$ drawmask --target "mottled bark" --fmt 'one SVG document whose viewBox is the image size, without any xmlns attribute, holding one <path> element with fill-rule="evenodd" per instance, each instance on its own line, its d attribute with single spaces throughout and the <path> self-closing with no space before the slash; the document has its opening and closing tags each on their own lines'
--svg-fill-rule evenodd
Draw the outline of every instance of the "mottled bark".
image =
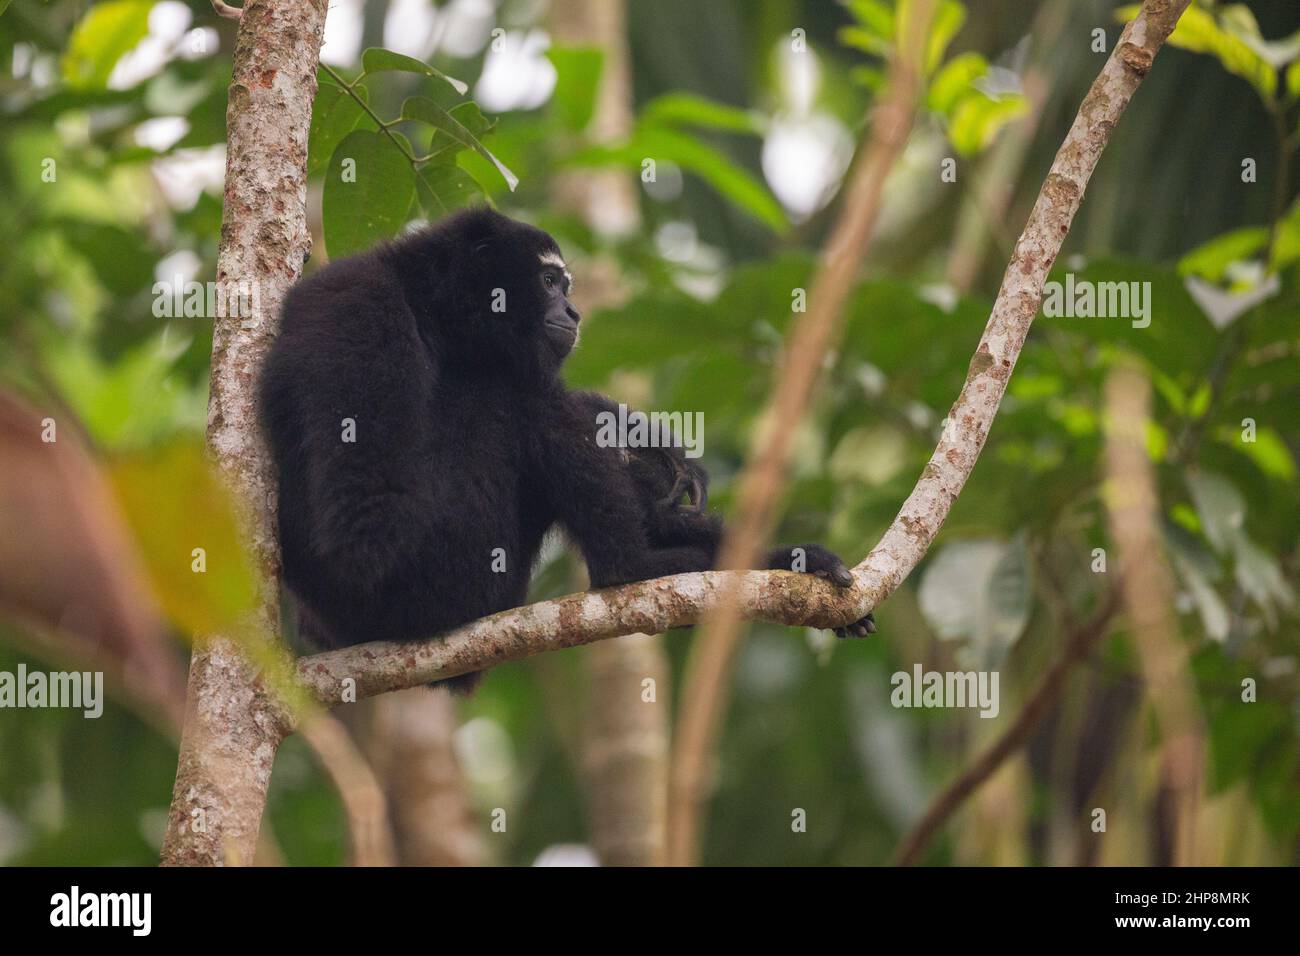
<svg viewBox="0 0 1300 956">
<path fill-rule="evenodd" d="M 209 401 L 208 444 L 216 464 L 243 506 L 244 532 L 261 571 L 261 605 L 248 630 L 271 642 L 278 633 L 277 599 L 278 553 L 275 540 L 273 475 L 255 422 L 254 381 L 276 332 L 280 302 L 298 277 L 311 245 L 305 217 L 307 139 L 326 9 L 325 0 L 302 0 L 292 3 L 250 0 L 240 17 L 227 110 L 227 163 L 217 281 L 229 289 L 246 282 L 256 289 L 256 306 L 247 317 L 215 317 Z M 274 754 L 290 723 L 284 708 L 270 695 L 234 639 L 221 635 L 198 638 L 191 665 L 186 716 L 171 809 L 162 852 L 163 865 L 216 865 L 252 861 Z"/>
</svg>

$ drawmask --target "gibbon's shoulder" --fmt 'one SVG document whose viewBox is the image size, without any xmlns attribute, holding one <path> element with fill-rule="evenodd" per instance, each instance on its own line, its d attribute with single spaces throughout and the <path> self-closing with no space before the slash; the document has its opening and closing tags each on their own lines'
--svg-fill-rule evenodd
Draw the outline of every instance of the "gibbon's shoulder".
<svg viewBox="0 0 1300 956">
<path fill-rule="evenodd" d="M 414 330 L 414 323 L 400 277 L 392 265 L 374 250 L 331 262 L 295 284 L 286 295 L 282 312 L 279 339 L 283 348 L 311 341 L 331 342 L 336 341 L 348 342 L 378 334 L 390 335 Z"/>
</svg>

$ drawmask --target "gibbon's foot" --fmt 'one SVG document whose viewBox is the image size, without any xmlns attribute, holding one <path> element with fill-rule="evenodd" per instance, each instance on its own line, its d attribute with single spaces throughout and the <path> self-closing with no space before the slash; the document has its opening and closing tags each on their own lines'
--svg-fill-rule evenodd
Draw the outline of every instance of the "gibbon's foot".
<svg viewBox="0 0 1300 956">
<path fill-rule="evenodd" d="M 777 548 L 770 553 L 768 568 L 790 570 L 813 574 L 841 587 L 850 587 L 854 581 L 852 572 L 838 556 L 820 545 L 809 544 L 796 547 Z M 864 637 L 876 632 L 874 616 L 869 612 L 865 617 L 846 626 L 832 629 L 837 637 Z"/>
<path fill-rule="evenodd" d="M 841 639 L 849 637 L 865 637 L 877 631 L 873 614 L 869 613 L 858 621 L 844 627 L 832 629 L 836 636 Z"/>
</svg>

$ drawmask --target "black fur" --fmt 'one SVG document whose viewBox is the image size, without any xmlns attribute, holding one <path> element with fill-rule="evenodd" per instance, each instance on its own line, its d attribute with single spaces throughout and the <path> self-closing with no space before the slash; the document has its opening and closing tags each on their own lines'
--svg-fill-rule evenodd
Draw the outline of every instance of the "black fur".
<svg viewBox="0 0 1300 956">
<path fill-rule="evenodd" d="M 331 263 L 293 288 L 285 300 L 281 332 L 268 358 L 260 389 L 260 416 L 279 474 L 279 531 L 285 581 L 302 607 L 301 629 L 314 644 L 339 647 L 370 640 L 427 638 L 469 621 L 525 602 L 531 569 L 547 529 L 559 524 L 582 552 L 593 587 L 600 587 L 713 567 L 723 526 L 702 508 L 708 477 L 676 450 L 602 448 L 595 442 L 595 411 L 613 406 L 601 396 L 567 391 L 558 374 L 578 321 L 561 274 L 540 264 L 539 255 L 560 252 L 548 234 L 488 210 L 471 210 L 373 251 Z M 842 561 L 823 549 L 806 545 L 807 569 L 845 585 L 850 579 Z M 790 549 L 776 549 L 767 566 L 790 568 Z M 343 441 L 345 418 L 355 421 L 355 442 Z M 504 549 L 505 571 L 493 571 L 494 549 Z M 505 310 L 493 311 L 494 290 L 503 290 Z M 866 633 L 868 618 L 849 631 Z"/>
</svg>

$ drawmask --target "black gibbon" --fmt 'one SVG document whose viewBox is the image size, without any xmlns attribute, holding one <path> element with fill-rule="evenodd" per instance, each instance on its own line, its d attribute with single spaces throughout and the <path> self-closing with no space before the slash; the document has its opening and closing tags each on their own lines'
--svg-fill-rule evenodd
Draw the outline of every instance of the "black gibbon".
<svg viewBox="0 0 1300 956">
<path fill-rule="evenodd" d="M 525 603 L 531 570 L 547 530 L 558 524 L 582 552 L 594 588 L 714 567 L 723 523 L 704 509 L 708 476 L 675 448 L 620 449 L 597 443 L 596 413 L 616 407 L 601 395 L 567 390 L 558 372 L 577 339 L 580 316 L 567 299 L 570 277 L 555 241 L 545 232 L 486 209 L 473 209 L 359 255 L 332 262 L 296 285 L 285 299 L 281 328 L 259 384 L 259 414 L 278 471 L 280 540 L 284 580 L 298 602 L 300 631 L 315 646 L 340 647 L 367 641 L 429 638 L 474 619 Z M 774 549 L 763 566 L 790 569 L 797 553 L 800 569 L 847 587 L 853 580 L 843 561 L 822 547 Z M 869 615 L 837 633 L 861 636 L 875 630 Z M 449 682 L 461 690 L 473 685 L 473 674 Z"/>
</svg>

